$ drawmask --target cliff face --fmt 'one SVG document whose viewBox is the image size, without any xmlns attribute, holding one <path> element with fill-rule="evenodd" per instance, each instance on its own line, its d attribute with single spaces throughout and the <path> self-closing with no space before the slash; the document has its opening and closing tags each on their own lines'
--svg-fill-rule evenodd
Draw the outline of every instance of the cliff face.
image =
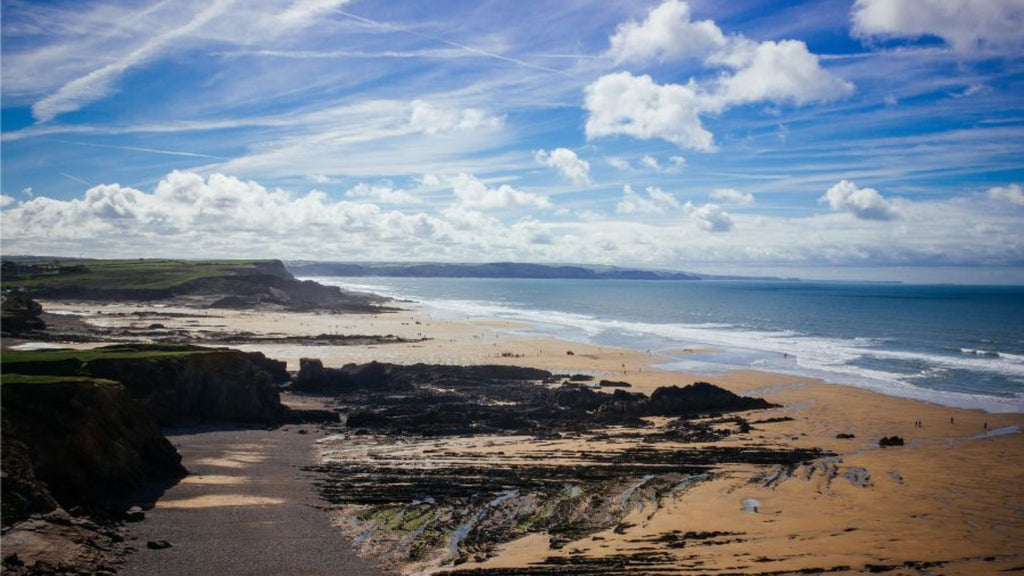
<svg viewBox="0 0 1024 576">
<path fill-rule="evenodd" d="M 212 351 L 181 357 L 127 361 L 98 360 L 89 363 L 88 370 L 95 375 L 120 381 L 137 400 L 151 409 L 160 423 L 165 426 L 179 426 L 220 421 L 271 423 L 278 420 L 282 414 L 279 394 L 269 374 L 247 358 L 244 354 L 234 351 Z"/>
<path fill-rule="evenodd" d="M 181 478 L 186 473 L 173 446 L 161 433 L 150 413 L 134 401 L 123 385 L 116 382 L 84 378 L 24 377 L 5 375 L 2 391 L 3 476 L 2 493 L 3 526 L 7 526 L 34 513 L 51 511 L 59 505 L 64 508 L 100 505 L 112 495 L 125 493 L 150 481 Z"/>
<path fill-rule="evenodd" d="M 183 426 L 214 422 L 271 423 L 280 421 L 285 415 L 275 383 L 288 378 L 283 364 L 269 359 L 258 353 L 247 353 L 235 350 L 192 347 L 128 346 L 110 346 L 93 350 L 86 354 L 74 353 L 43 355 L 5 356 L 4 373 L 94 377 L 120 382 L 132 398 L 151 411 L 160 426 Z"/>
</svg>

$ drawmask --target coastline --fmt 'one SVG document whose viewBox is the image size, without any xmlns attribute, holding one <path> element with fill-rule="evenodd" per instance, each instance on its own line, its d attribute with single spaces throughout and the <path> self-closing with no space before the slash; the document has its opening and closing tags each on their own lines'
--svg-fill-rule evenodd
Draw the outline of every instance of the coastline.
<svg viewBox="0 0 1024 576">
<path fill-rule="evenodd" d="M 943 562 L 943 574 L 984 574 L 1024 566 L 1024 513 L 1020 508 L 1024 493 L 1024 414 L 991 414 L 882 395 L 872 391 L 805 378 L 748 370 L 710 376 L 690 375 L 656 369 L 657 359 L 643 352 L 512 334 L 521 325 L 503 321 L 484 322 L 439 320 L 416 310 L 364 315 L 209 310 L 141 305 L 100 306 L 79 303 L 43 302 L 50 312 L 88 312 L 88 321 L 139 332 L 156 323 L 198 335 L 222 330 L 296 337 L 336 333 L 400 337 L 406 342 L 344 346 L 260 342 L 233 346 L 285 361 L 293 371 L 302 357 L 321 358 L 325 366 L 370 362 L 460 364 L 508 364 L 629 381 L 637 392 L 649 393 L 659 386 L 702 380 L 783 405 L 763 416 L 793 419 L 756 426 L 758 444 L 823 449 L 837 454 L 831 463 L 782 471 L 773 478 L 758 477 L 759 472 L 740 466 L 665 501 L 661 507 L 630 512 L 626 528 L 602 532 L 554 551 L 543 545 L 544 536 L 532 535 L 507 544 L 497 556 L 460 565 L 459 570 L 497 570 L 541 562 L 552 557 L 605 556 L 635 552 L 663 534 L 715 532 L 744 535 L 711 545 L 690 545 L 707 574 L 734 571 L 740 558 L 752 573 L 845 567 L 855 574 L 869 566 L 892 566 L 913 574 L 926 573 L 929 563 Z M 904 448 L 878 448 L 878 438 L 896 435 L 906 440 Z M 866 470 L 868 479 L 846 480 L 849 471 Z M 743 508 L 745 499 L 759 502 L 757 514 Z M 439 567 L 419 566 L 407 570 L 436 571 Z M 835 438 L 839 434 L 853 434 L 852 440 Z"/>
</svg>

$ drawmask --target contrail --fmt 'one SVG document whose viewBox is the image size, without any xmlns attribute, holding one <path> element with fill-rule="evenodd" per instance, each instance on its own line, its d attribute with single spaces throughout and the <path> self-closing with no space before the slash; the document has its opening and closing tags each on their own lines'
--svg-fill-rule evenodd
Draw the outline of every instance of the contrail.
<svg viewBox="0 0 1024 576">
<path fill-rule="evenodd" d="M 228 158 L 198 153 L 175 151 L 138 147 L 115 145 L 72 141 L 54 140 L 60 143 L 93 147 L 117 149 L 124 150 L 178 156 L 224 160 Z"/>
<path fill-rule="evenodd" d="M 377 21 L 335 8 L 333 11 L 344 16 L 369 26 L 402 32 L 424 39 L 442 43 L 471 53 L 504 61 L 528 68 L 573 77 L 564 71 L 535 64 L 470 46 L 454 42 L 443 38 L 427 35 L 396 25 Z"/>
<path fill-rule="evenodd" d="M 57 173 L 69 179 L 82 184 L 92 187 L 93 185 L 89 182 L 85 180 L 69 174 L 64 172 L 59 172 Z"/>
</svg>

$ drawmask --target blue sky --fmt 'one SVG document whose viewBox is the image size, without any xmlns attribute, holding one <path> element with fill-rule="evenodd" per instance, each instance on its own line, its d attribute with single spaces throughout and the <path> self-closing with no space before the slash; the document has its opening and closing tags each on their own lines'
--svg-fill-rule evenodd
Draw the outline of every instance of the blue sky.
<svg viewBox="0 0 1024 576">
<path fill-rule="evenodd" d="M 664 1 L 502 1 L 250 0 L 59 2 L 3 0 L 2 253 L 105 257 L 276 257 L 288 259 L 571 262 L 759 275 L 922 281 L 1024 283 L 1024 0 Z"/>
</svg>

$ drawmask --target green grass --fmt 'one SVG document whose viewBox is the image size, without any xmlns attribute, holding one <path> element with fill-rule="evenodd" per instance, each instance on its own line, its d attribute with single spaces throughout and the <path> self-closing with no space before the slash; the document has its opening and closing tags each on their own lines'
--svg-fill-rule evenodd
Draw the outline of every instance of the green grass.
<svg viewBox="0 0 1024 576">
<path fill-rule="evenodd" d="M 207 260 L 201 261 L 154 259 L 120 260 L 78 260 L 41 259 L 37 260 L 17 260 L 18 268 L 13 274 L 5 269 L 4 287 L 32 289 L 75 287 L 95 289 L 166 290 L 186 282 L 200 278 L 230 276 L 253 273 L 273 269 L 275 262 L 271 260 Z"/>
<path fill-rule="evenodd" d="M 19 385 L 42 385 L 66 383 L 87 383 L 116 384 L 116 382 L 110 380 L 80 376 L 29 375 L 4 373 L 0 379 L 3 384 Z"/>
<path fill-rule="evenodd" d="M 3 350 L 0 354 L 0 361 L 3 365 L 23 363 L 43 363 L 64 361 L 70 359 L 75 359 L 84 364 L 97 359 L 112 360 L 156 358 L 182 356 L 208 352 L 211 350 L 191 350 L 151 348 L 138 348 L 127 346 L 114 346 L 85 350 L 78 350 L 70 349 L 27 351 Z"/>
</svg>

